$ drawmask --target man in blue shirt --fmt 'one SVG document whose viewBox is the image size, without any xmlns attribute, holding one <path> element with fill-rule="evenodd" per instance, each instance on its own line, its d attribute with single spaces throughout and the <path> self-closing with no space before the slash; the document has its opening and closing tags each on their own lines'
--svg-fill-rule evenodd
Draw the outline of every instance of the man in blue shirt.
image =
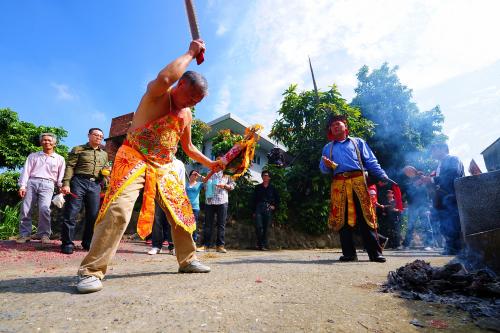
<svg viewBox="0 0 500 333">
<path fill-rule="evenodd" d="M 388 178 L 385 172 L 380 166 L 374 154 L 363 139 L 348 136 L 347 117 L 332 115 L 328 122 L 327 130 L 329 142 L 323 149 L 319 167 L 322 173 L 333 175 L 331 190 L 331 208 L 328 222 L 332 229 L 339 232 L 343 255 L 338 260 L 343 261 L 357 261 L 357 255 L 353 240 L 353 232 L 357 226 L 362 234 L 364 245 L 371 261 L 378 262 L 386 262 L 386 258 L 382 256 L 382 249 L 377 240 L 377 225 L 375 212 L 369 196 L 364 172 L 366 171 L 374 178 L 383 182 L 395 183 Z"/>
</svg>

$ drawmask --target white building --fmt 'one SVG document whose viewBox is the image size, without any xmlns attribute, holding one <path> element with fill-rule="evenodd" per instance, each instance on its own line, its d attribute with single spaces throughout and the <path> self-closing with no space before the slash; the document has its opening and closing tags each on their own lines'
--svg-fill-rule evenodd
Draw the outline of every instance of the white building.
<svg viewBox="0 0 500 333">
<path fill-rule="evenodd" d="M 203 153 L 207 156 L 213 159 L 215 158 L 212 154 L 212 140 L 220 130 L 227 129 L 234 133 L 244 135 L 245 129 L 254 124 L 247 124 L 242 120 L 235 116 L 234 114 L 228 113 L 207 123 L 211 128 L 210 132 L 204 136 L 203 149 Z M 260 175 L 263 168 L 268 162 L 268 154 L 272 149 L 277 147 L 284 151 L 286 151 L 285 147 L 273 141 L 265 135 L 261 134 L 258 143 L 258 147 L 255 152 L 254 160 L 249 170 L 253 179 L 261 183 L 262 180 Z M 264 126 L 264 131 L 269 131 L 271 128 L 265 128 L 272 125 L 270 124 L 260 124 Z"/>
</svg>

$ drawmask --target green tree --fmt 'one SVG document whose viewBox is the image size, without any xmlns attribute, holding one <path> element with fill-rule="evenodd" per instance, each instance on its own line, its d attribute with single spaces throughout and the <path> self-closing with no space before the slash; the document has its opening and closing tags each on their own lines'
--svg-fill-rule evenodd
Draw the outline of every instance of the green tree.
<svg viewBox="0 0 500 333">
<path fill-rule="evenodd" d="M 398 66 L 391 68 L 385 62 L 381 67 L 370 72 L 368 66 L 362 66 L 357 75 L 358 85 L 355 91 L 356 95 L 352 101 L 351 105 L 360 109 L 365 117 L 375 123 L 374 134 L 367 141 L 377 157 L 382 167 L 393 177 L 400 181 L 401 170 L 405 164 L 413 164 L 418 167 L 425 167 L 429 161 L 424 151 L 436 139 L 442 139 L 444 135 L 441 132 L 444 118 L 438 105 L 427 112 L 420 112 L 412 97 L 412 90 L 402 84 L 397 75 Z"/>
<path fill-rule="evenodd" d="M 6 168 L 10 170 L 18 169 L 22 167 L 28 155 L 33 152 L 41 150 L 39 142 L 39 134 L 46 132 L 50 132 L 56 134 L 58 138 L 58 144 L 55 151 L 66 158 L 68 151 L 68 147 L 60 143 L 67 135 L 67 131 L 61 127 L 37 126 L 31 123 L 20 120 L 18 114 L 7 108 L 5 109 L 0 109 L 0 168 Z"/>
<path fill-rule="evenodd" d="M 312 234 L 321 234 L 327 230 L 327 220 L 329 209 L 329 192 L 331 179 L 322 175 L 318 169 L 322 149 L 327 142 L 326 133 L 326 125 L 329 114 L 344 114 L 348 116 L 350 133 L 356 136 L 366 137 L 371 134 L 372 124 L 362 117 L 360 110 L 349 105 L 339 92 L 334 84 L 327 92 L 319 92 L 319 106 L 316 100 L 316 94 L 312 91 L 297 92 L 297 85 L 291 85 L 283 94 L 284 98 L 278 113 L 279 117 L 273 124 L 270 136 L 283 144 L 288 148 L 288 152 L 295 158 L 286 174 L 288 190 L 291 194 L 291 199 L 294 204 L 290 206 L 288 214 L 292 225 Z"/>
</svg>

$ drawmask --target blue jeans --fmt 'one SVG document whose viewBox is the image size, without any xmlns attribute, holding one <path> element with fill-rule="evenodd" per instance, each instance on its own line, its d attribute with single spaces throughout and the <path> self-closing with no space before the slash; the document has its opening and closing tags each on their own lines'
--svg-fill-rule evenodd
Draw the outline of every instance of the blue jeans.
<svg viewBox="0 0 500 333">
<path fill-rule="evenodd" d="M 255 214 L 255 226 L 257 242 L 257 247 L 261 249 L 264 248 L 268 248 L 268 228 L 272 221 L 272 211 L 267 203 L 260 202 L 257 206 Z"/>
<path fill-rule="evenodd" d="M 192 237 L 193 235 L 193 240 L 196 242 L 198 239 L 198 234 L 199 216 L 200 210 L 198 209 L 193 209 L 193 214 L 194 214 L 197 227 L 193 232 Z"/>
<path fill-rule="evenodd" d="M 35 204 L 38 204 L 39 216 L 37 236 L 50 236 L 51 232 L 51 211 L 50 209 L 51 201 L 54 191 L 54 183 L 52 180 L 40 178 L 30 178 L 27 183 L 25 196 L 21 207 L 19 232 L 20 236 L 30 236 L 32 231 L 32 221 L 31 217 L 32 209 Z"/>
<path fill-rule="evenodd" d="M 228 203 L 223 203 L 225 204 L 213 205 L 206 204 L 206 212 L 204 228 L 204 244 L 207 248 L 211 246 L 211 236 L 212 234 L 215 215 L 217 215 L 217 233 L 216 246 L 224 246 L 225 244 L 224 238 L 225 232 L 225 226 L 227 215 Z"/>
<path fill-rule="evenodd" d="M 100 185 L 96 182 L 77 175 L 72 177 L 70 184 L 71 192 L 77 196 L 67 195 L 65 199 L 67 200 L 65 207 L 61 238 L 62 238 L 62 246 L 73 244 L 76 224 L 76 219 L 82 207 L 82 202 L 85 206 L 85 222 L 82 240 L 82 246 L 86 249 L 90 248 L 95 223 L 99 209 L 100 198 L 99 196 L 101 189 Z"/>
</svg>

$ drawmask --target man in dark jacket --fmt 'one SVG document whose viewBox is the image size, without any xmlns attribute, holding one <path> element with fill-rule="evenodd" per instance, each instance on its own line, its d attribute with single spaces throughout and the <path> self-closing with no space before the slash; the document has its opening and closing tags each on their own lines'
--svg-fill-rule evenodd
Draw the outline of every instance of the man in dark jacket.
<svg viewBox="0 0 500 333">
<path fill-rule="evenodd" d="M 91 128 L 88 133 L 88 143 L 74 147 L 68 155 L 61 193 L 67 194 L 67 200 L 64 211 L 64 219 L 62 225 L 62 232 L 61 236 L 62 240 L 61 251 L 65 254 L 72 254 L 74 250 L 74 242 L 76 223 L 77 217 L 84 203 L 85 206 L 85 222 L 83 235 L 81 244 L 84 250 L 88 251 L 92 240 L 94 226 L 99 209 L 100 197 L 101 188 L 99 184 L 103 177 L 101 171 L 107 166 L 108 160 L 108 155 L 101 144 L 103 139 L 103 133 L 101 129 L 97 128 Z"/>
<path fill-rule="evenodd" d="M 439 161 L 435 176 L 426 178 L 426 183 L 434 183 L 436 195 L 434 204 L 439 216 L 441 231 L 446 240 L 444 254 L 453 255 L 459 253 L 463 246 L 460 222 L 454 185 L 455 180 L 464 176 L 464 166 L 458 157 L 449 155 L 449 149 L 447 143 L 434 144 L 431 148 L 432 157 Z"/>
<path fill-rule="evenodd" d="M 271 177 L 269 171 L 265 170 L 261 174 L 263 182 L 255 187 L 253 204 L 254 212 L 257 241 L 257 249 L 260 250 L 265 251 L 269 249 L 268 244 L 267 230 L 272 220 L 272 213 L 278 208 L 280 201 L 279 195 L 274 186 L 270 184 Z"/>
</svg>

